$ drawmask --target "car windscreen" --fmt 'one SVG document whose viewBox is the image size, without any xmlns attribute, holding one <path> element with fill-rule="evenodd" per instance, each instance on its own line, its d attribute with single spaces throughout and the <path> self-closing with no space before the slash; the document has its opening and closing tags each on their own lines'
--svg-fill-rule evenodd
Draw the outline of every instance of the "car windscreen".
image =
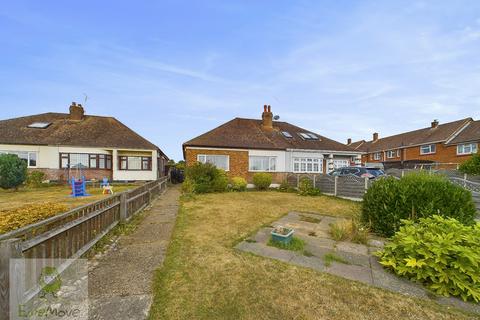
<svg viewBox="0 0 480 320">
<path fill-rule="evenodd" d="M 367 172 L 375 176 L 376 177 L 384 174 L 384 172 L 380 169 L 367 169 Z"/>
</svg>

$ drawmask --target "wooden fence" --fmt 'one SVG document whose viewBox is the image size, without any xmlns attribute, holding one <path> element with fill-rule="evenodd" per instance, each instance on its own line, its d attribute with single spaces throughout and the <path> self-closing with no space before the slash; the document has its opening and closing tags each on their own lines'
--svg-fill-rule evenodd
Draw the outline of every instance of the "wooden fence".
<svg viewBox="0 0 480 320">
<path fill-rule="evenodd" d="M 67 212 L 18 229 L 0 236 L 0 320 L 9 319 L 10 291 L 14 292 L 13 296 L 18 301 L 23 301 L 33 297 L 39 292 L 37 281 L 41 271 L 45 266 L 31 259 L 41 259 L 49 262 L 49 266 L 54 266 L 59 270 L 64 270 L 71 261 L 79 258 L 120 222 L 126 222 L 133 216 L 151 203 L 152 199 L 162 193 L 167 188 L 167 177 L 147 183 L 135 189 L 123 192 Z M 31 277 L 27 281 L 24 289 L 19 290 L 18 286 L 9 283 L 10 279 L 10 259 L 17 258 L 26 259 L 25 267 Z"/>
</svg>

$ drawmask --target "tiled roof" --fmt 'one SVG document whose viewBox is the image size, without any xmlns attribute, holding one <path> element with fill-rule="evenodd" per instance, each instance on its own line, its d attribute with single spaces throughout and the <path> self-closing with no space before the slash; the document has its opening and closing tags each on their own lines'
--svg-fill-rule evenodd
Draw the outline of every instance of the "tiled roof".
<svg viewBox="0 0 480 320">
<path fill-rule="evenodd" d="M 277 150 L 296 149 L 324 150 L 329 151 L 354 151 L 351 147 L 325 137 L 315 133 L 314 134 L 320 138 L 317 140 L 305 140 L 297 133 L 314 133 L 310 131 L 293 125 L 286 122 L 273 121 L 274 130 L 265 130 L 262 126 L 262 120 L 238 118 L 236 118 L 212 130 L 184 143 L 184 147 L 190 146 L 203 147 L 258 149 L 273 149 Z M 292 137 L 290 138 L 283 136 L 282 131 L 290 133 Z"/>
<path fill-rule="evenodd" d="M 369 152 L 375 152 L 411 146 L 426 144 L 436 142 L 444 142 L 466 125 L 469 122 L 473 121 L 471 117 L 443 124 L 439 124 L 436 128 L 429 127 L 378 139 L 377 141 L 369 141 L 364 144 L 364 151 Z"/>
<path fill-rule="evenodd" d="M 36 115 L 4 120 L 0 121 L 0 144 L 54 145 L 67 146 L 111 148 L 141 149 L 156 150 L 159 148 L 139 135 L 119 121 L 112 117 L 106 117 L 86 115 L 83 120 L 79 121 L 70 120 L 69 114 L 59 113 L 45 113 Z M 34 128 L 27 127 L 35 122 L 46 123 L 52 123 L 44 129 Z"/>
<path fill-rule="evenodd" d="M 480 141 L 480 120 L 477 120 L 472 122 L 454 138 L 448 143 L 450 144 L 454 144 L 466 142 L 476 141 Z"/>
<path fill-rule="evenodd" d="M 350 147 L 358 151 L 366 151 L 366 141 L 364 140 L 358 140 L 360 141 L 353 142 L 347 145 Z"/>
</svg>

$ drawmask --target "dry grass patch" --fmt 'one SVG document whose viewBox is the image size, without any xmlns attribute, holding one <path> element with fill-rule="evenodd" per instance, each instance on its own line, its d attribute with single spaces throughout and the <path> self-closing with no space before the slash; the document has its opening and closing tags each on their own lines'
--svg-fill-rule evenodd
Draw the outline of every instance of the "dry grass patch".
<svg viewBox="0 0 480 320">
<path fill-rule="evenodd" d="M 439 305 L 389 292 L 308 269 L 238 251 L 232 248 L 239 240 L 246 238 L 261 227 L 271 223 L 290 211 L 316 212 L 348 217 L 358 215 L 359 203 L 323 196 L 310 198 L 278 192 L 248 192 L 240 193 L 208 194 L 182 200 L 172 240 L 163 266 L 156 274 L 154 284 L 154 301 L 150 315 L 152 319 L 351 319 L 469 319 L 467 315 L 447 310 Z"/>
</svg>

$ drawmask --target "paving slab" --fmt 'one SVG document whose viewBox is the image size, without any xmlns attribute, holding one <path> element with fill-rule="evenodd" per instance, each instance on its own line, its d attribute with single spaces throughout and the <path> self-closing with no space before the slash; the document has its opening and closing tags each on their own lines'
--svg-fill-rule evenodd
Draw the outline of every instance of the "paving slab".
<svg viewBox="0 0 480 320">
<path fill-rule="evenodd" d="M 372 285 L 373 283 L 372 275 L 371 270 L 369 267 L 360 266 L 356 265 L 352 265 L 336 262 L 332 262 L 330 266 L 326 268 L 325 272 L 342 277 L 347 279 L 361 282 Z"/>
<path fill-rule="evenodd" d="M 338 251 L 341 251 L 355 254 L 367 256 L 369 255 L 368 251 L 368 247 L 365 245 L 348 242 L 344 242 L 340 241 L 342 242 L 337 242 L 337 243 L 336 247 Z"/>
<path fill-rule="evenodd" d="M 262 256 L 275 259 L 286 262 L 288 262 L 294 257 L 295 253 L 291 251 L 278 249 L 277 248 L 268 246 L 260 243 L 249 243 L 244 241 L 235 247 L 240 250 L 256 254 Z"/>
</svg>

